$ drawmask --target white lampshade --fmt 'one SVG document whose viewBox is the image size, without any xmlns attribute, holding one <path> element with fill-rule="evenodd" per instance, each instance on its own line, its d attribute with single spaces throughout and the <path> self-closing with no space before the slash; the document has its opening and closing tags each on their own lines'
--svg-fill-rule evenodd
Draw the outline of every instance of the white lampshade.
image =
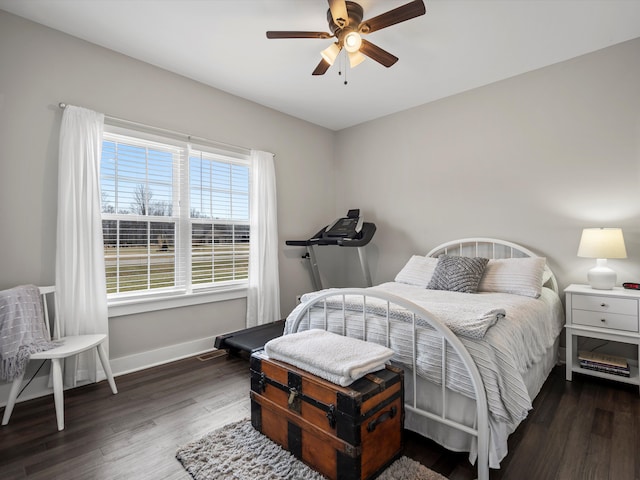
<svg viewBox="0 0 640 480">
<path fill-rule="evenodd" d="M 366 59 L 365 55 L 358 51 L 354 52 L 348 52 L 349 61 L 350 63 L 350 67 L 353 68 L 361 63 Z"/>
<path fill-rule="evenodd" d="M 594 258 L 626 258 L 627 256 L 622 230 L 618 228 L 587 228 L 583 230 L 577 256 L 581 257 Z"/>
<path fill-rule="evenodd" d="M 583 230 L 577 254 L 579 257 L 596 258 L 596 266 L 588 272 L 588 279 L 592 288 L 599 289 L 612 289 L 616 282 L 616 273 L 607 264 L 607 258 L 626 258 L 627 255 L 622 230 L 619 228 L 587 228 Z"/>
<path fill-rule="evenodd" d="M 337 43 L 333 43 L 321 52 L 321 55 L 324 60 L 332 66 L 335 60 L 340 52 L 340 49 Z"/>
</svg>

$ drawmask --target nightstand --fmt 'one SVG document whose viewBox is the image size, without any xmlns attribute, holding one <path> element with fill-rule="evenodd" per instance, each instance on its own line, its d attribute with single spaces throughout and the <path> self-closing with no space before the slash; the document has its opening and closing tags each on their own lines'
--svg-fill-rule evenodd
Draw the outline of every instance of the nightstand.
<svg viewBox="0 0 640 480">
<path fill-rule="evenodd" d="M 566 299 L 566 380 L 571 381 L 574 372 L 631 384 L 640 386 L 640 379 L 638 367 L 638 358 L 640 358 L 640 305 L 640 291 L 625 289 L 621 287 L 616 287 L 612 290 L 601 290 L 593 289 L 587 285 L 577 285 L 573 284 L 565 289 Z M 630 365 L 630 377 L 626 377 L 582 368 L 578 359 L 578 337 L 598 339 L 636 345 L 636 357 L 627 359 Z"/>
</svg>

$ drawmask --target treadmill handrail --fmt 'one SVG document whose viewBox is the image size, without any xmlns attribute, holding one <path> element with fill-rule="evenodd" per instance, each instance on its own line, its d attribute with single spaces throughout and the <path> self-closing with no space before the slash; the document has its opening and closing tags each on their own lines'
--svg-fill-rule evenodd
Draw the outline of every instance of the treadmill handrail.
<svg viewBox="0 0 640 480">
<path fill-rule="evenodd" d="M 286 245 L 293 246 L 308 246 L 317 245 L 319 240 L 322 238 L 322 233 L 325 231 L 326 227 L 318 231 L 312 238 L 305 240 L 285 240 Z"/>
</svg>

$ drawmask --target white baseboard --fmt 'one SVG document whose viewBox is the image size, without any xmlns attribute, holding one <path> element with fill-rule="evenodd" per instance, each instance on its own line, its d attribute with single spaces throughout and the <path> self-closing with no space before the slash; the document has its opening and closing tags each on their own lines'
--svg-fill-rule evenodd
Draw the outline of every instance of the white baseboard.
<svg viewBox="0 0 640 480">
<path fill-rule="evenodd" d="M 49 375 L 38 375 L 33 380 L 29 386 L 17 399 L 17 403 L 35 398 L 53 394 L 53 389 L 48 387 Z M 0 384 L 0 406 L 6 406 L 7 401 L 11 387 L 11 383 Z M 29 380 L 25 378 L 23 381 L 23 385 Z"/>
<path fill-rule="evenodd" d="M 215 337 L 208 337 L 192 341 L 173 345 L 124 357 L 111 359 L 110 363 L 114 377 L 156 366 L 215 350 L 214 345 Z M 46 372 L 36 376 L 28 387 L 18 398 L 17 403 L 24 401 L 52 394 L 54 390 L 48 386 L 49 376 Z M 9 395 L 11 383 L 0 384 L 0 406 L 5 406 Z M 28 381 L 25 374 L 24 384 Z"/>
<path fill-rule="evenodd" d="M 186 358 L 208 352 L 214 350 L 214 346 L 215 337 L 207 337 L 187 342 L 168 346 L 153 350 L 143 352 L 129 356 L 112 359 L 110 362 L 114 376 L 122 375 Z"/>
</svg>

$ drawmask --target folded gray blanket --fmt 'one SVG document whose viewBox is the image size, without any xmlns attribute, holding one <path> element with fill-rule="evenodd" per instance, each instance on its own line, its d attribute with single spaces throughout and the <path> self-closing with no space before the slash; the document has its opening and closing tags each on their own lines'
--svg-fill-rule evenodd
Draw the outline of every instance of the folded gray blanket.
<svg viewBox="0 0 640 480">
<path fill-rule="evenodd" d="M 31 285 L 25 285 L 6 290 L 0 291 L 0 381 L 11 381 L 23 372 L 32 354 L 48 350 L 59 344 L 51 341 L 49 332 L 45 328 L 41 296 L 38 287 Z"/>
</svg>

